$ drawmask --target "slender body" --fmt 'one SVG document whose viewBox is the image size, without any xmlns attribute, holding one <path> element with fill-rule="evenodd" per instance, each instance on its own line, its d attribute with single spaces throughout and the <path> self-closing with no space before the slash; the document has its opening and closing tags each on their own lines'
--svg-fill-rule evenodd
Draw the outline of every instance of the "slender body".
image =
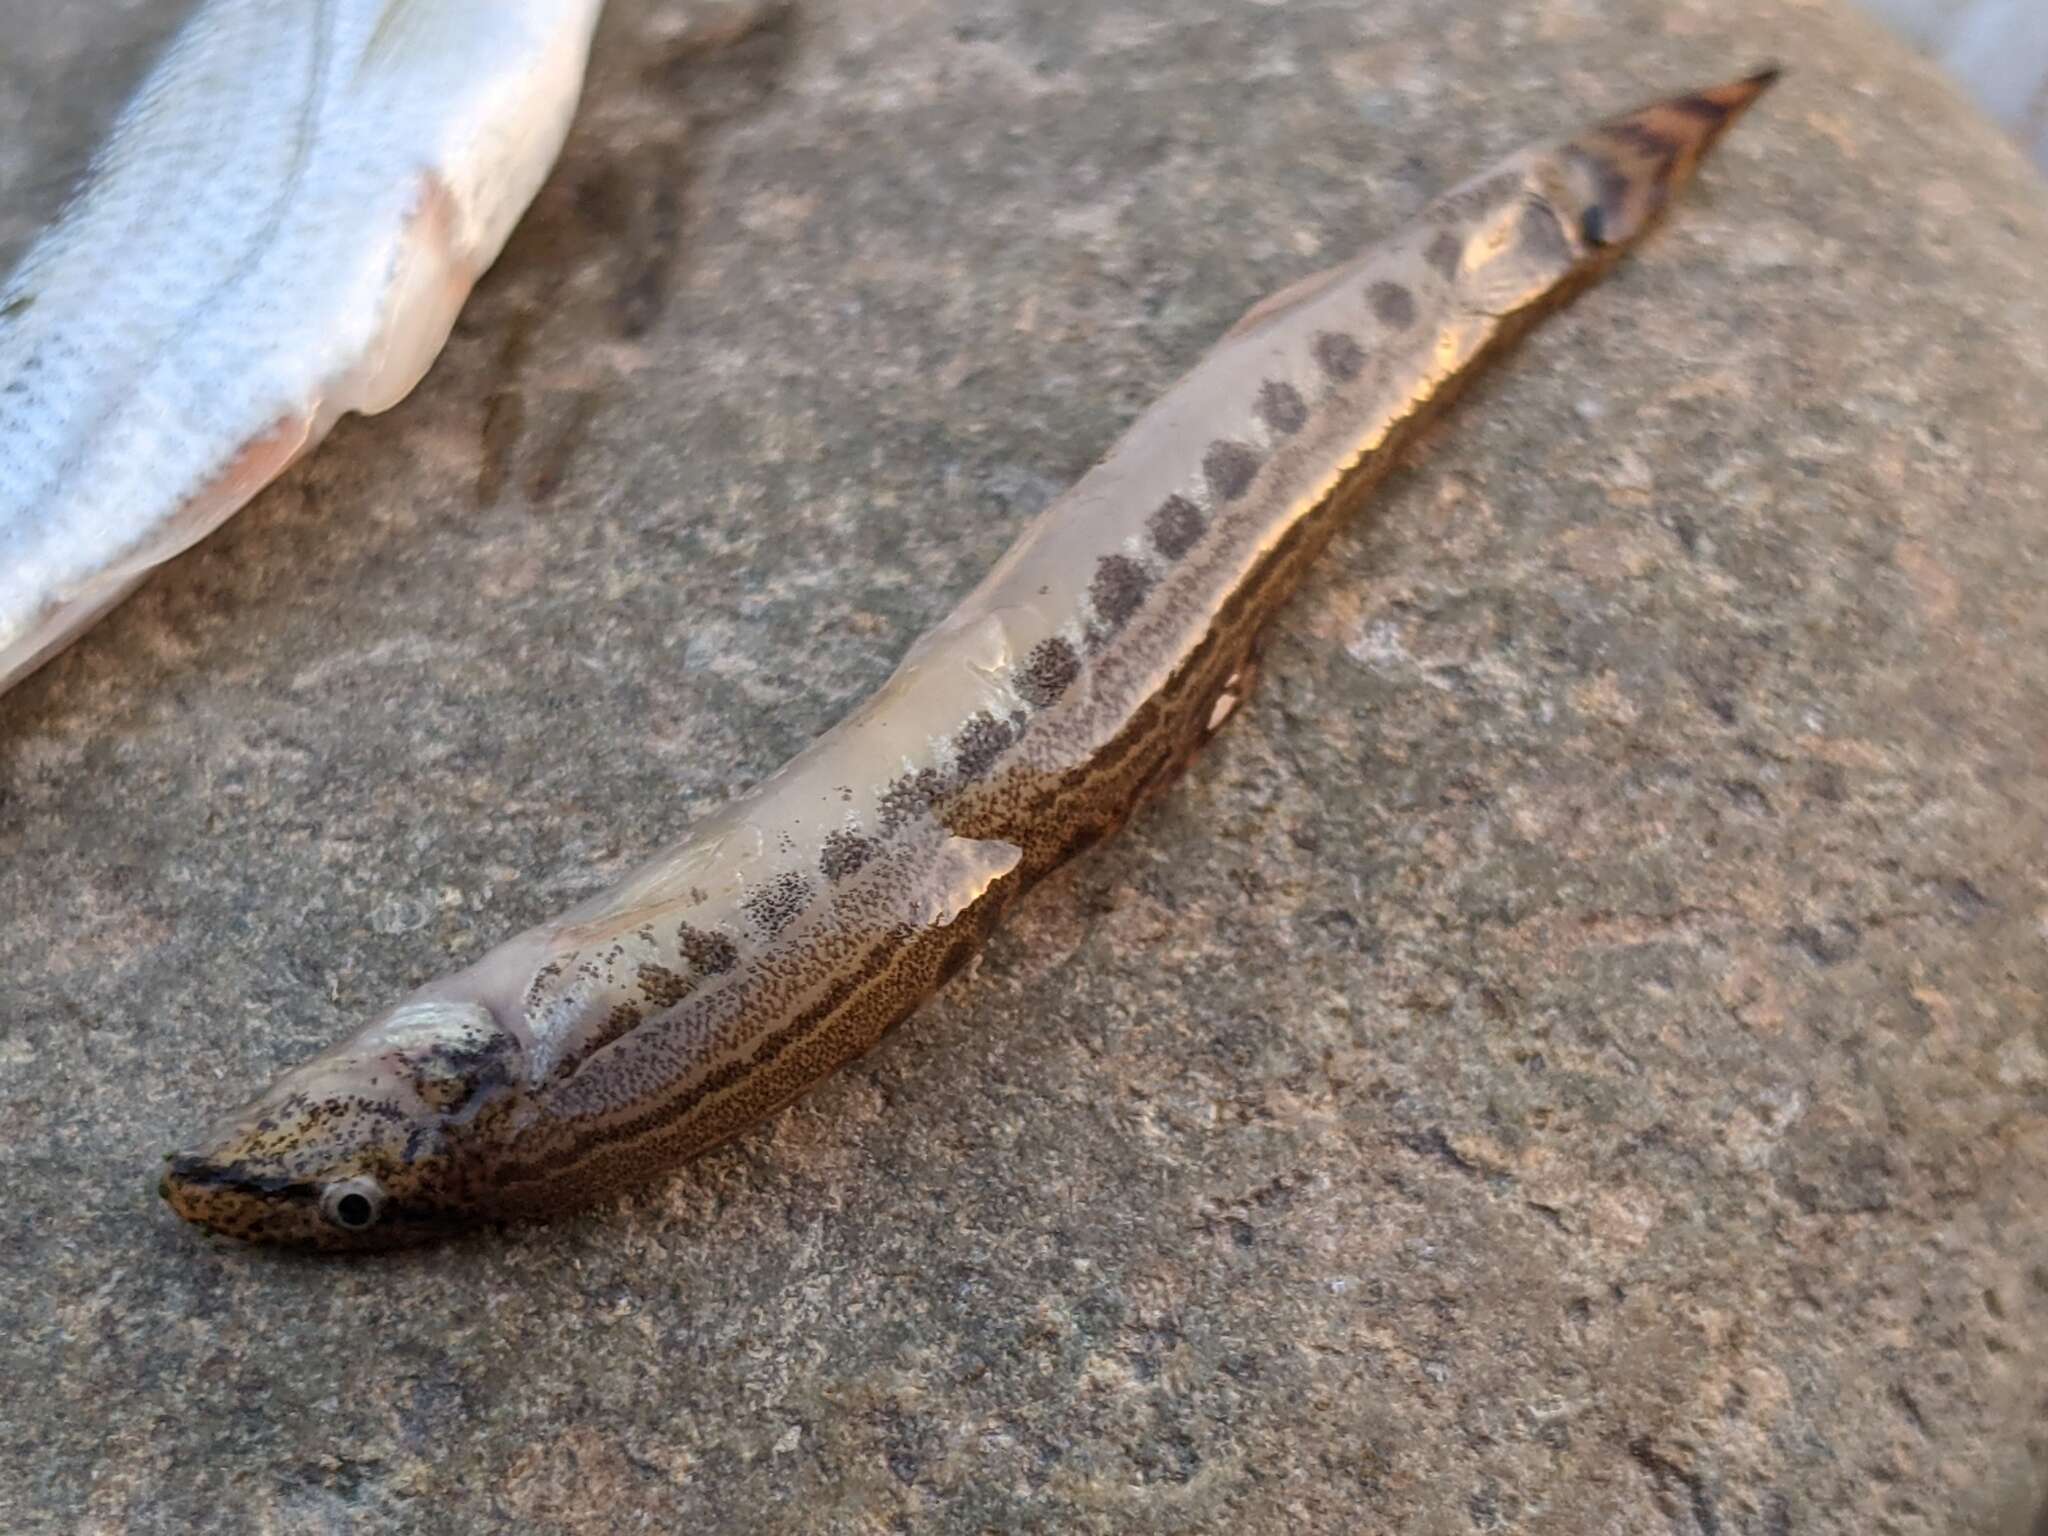
<svg viewBox="0 0 2048 1536">
<path fill-rule="evenodd" d="M 322 437 L 342 413 L 383 411 L 407 395 L 438 353 L 473 282 L 494 259 L 558 153 L 575 105 L 600 0 L 205 0 L 130 102 L 71 205 L 0 289 L 0 690 L 19 680 L 131 591 L 152 568 L 204 536 Z"/>
<path fill-rule="evenodd" d="M 1062 861 L 1114 829 L 1223 724 L 1247 685 L 1255 637 L 1350 507 L 1482 362 L 1641 235 L 1717 135 L 1770 81 L 1763 75 L 1673 100 L 1519 155 L 1443 197 L 1389 243 L 1260 304 L 1069 493 L 1054 504 L 872 698 L 794 761 L 612 890 L 421 991 L 276 1085 L 167 1170 L 162 1191 L 182 1216 L 242 1238 L 341 1248 L 411 1241 L 470 1218 L 557 1213 L 659 1173 L 738 1132 L 872 1045 L 970 957 L 1009 902 Z"/>
</svg>

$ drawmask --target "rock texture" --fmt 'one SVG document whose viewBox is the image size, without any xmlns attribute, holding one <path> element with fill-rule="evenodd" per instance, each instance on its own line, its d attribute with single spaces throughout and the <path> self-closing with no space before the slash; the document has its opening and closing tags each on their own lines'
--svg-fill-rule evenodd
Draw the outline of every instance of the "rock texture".
<svg viewBox="0 0 2048 1536">
<path fill-rule="evenodd" d="M 1540 1532 L 1760 1536 L 2025 1530 L 2048 1464 L 2048 568 L 2048 200 L 2024 161 L 1933 72 L 1834 0 L 808 0 L 799 8 L 614 0 L 582 122 L 560 172 L 414 400 L 360 423 L 0 705 L 0 1517 L 7 1532 Z M 308 1262 L 213 1246 L 169 1220 L 150 1189 L 158 1154 L 395 993 L 590 890 L 829 724 L 1248 302 L 1399 222 L 1430 193 L 1529 137 L 1774 55 L 1794 67 L 1662 238 L 1498 372 L 1340 543 L 1269 642 L 1263 688 L 1173 797 L 1033 899 L 972 973 L 856 1070 L 667 1186 L 584 1219 L 375 1262 Z M 0 171 L 0 257 L 19 251 L 178 5 L 0 0 Z"/>
</svg>

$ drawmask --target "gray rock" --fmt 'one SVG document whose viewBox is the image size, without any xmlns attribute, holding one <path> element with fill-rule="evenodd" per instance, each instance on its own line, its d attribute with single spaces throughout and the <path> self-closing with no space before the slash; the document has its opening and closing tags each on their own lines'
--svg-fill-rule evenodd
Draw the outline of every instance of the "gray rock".
<svg viewBox="0 0 2048 1536">
<path fill-rule="evenodd" d="M 344 424 L 318 456 L 0 706 L 0 1526 L 11 1532 L 744 1531 L 1948 1533 L 2022 1521 L 2048 1464 L 2048 461 L 2048 201 L 2024 161 L 1935 74 L 1835 0 L 1176 0 L 815 0 L 789 14 L 616 0 L 572 150 L 424 388 L 388 418 Z M 1397 224 L 1429 194 L 1531 136 L 1774 56 L 1794 66 L 1662 237 L 1494 376 L 1339 543 L 1267 645 L 1264 687 L 1174 795 L 1030 901 L 975 970 L 859 1067 L 673 1183 L 583 1219 L 374 1262 L 311 1262 L 214 1246 L 172 1222 L 151 1193 L 158 1154 L 398 992 L 593 888 L 826 727 L 1249 301 Z M 176 5 L 0 0 L 0 105 L 0 243 L 10 255 L 46 215 Z"/>
</svg>

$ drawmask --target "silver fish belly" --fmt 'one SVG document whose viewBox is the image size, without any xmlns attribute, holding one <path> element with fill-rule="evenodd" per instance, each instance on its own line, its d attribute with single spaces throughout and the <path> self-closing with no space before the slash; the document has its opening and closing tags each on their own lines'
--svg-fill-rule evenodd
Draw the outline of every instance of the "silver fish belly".
<svg viewBox="0 0 2048 1536">
<path fill-rule="evenodd" d="M 383 411 L 405 397 L 436 357 L 473 282 L 492 262 L 557 156 L 578 97 L 600 0 L 205 0 L 137 91 L 69 206 L 0 288 L 0 691 L 24 677 L 130 592 L 152 568 L 202 538 L 323 436 L 342 413 Z"/>
<path fill-rule="evenodd" d="M 1348 511 L 1461 386 L 1530 324 L 1596 277 L 1643 235 L 1721 133 L 1769 84 L 1769 73 L 1668 100 L 1518 155 L 1444 196 L 1388 242 L 1257 307 L 1035 524 L 875 695 L 808 750 L 615 888 L 424 989 L 298 1069 L 168 1165 L 161 1192 L 188 1220 L 245 1239 L 340 1249 L 415 1241 L 470 1219 L 559 1213 L 663 1172 L 772 1111 L 881 1038 L 972 955 L 1009 902 L 1059 863 L 1113 830 L 1215 733 L 1249 684 L 1255 636 Z"/>
</svg>

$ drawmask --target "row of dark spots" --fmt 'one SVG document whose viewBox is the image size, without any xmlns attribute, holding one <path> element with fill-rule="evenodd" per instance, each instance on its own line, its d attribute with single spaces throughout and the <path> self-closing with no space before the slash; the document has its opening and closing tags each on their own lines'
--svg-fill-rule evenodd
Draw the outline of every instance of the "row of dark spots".
<svg viewBox="0 0 2048 1536">
<path fill-rule="evenodd" d="M 950 778 L 929 767 L 900 777 L 883 792 L 877 810 L 884 835 L 928 810 L 954 786 L 981 778 L 1013 743 L 1026 722 L 1020 714 L 1005 722 L 984 711 L 965 724 L 957 739 L 955 770 Z M 1145 563 L 1119 552 L 1101 556 L 1090 584 L 1089 601 L 1095 620 L 1086 637 L 1092 649 L 1104 644 L 1137 614 L 1156 583 Z M 1037 645 L 1010 679 L 1019 696 L 1035 710 L 1056 704 L 1079 674 L 1082 660 L 1068 640 L 1052 636 Z M 1212 501 L 1221 507 L 1247 496 L 1265 462 L 1257 449 L 1239 440 L 1217 439 L 1204 451 L 1203 474 Z M 1170 563 L 1185 557 L 1201 539 L 1208 525 L 1200 509 L 1184 495 L 1170 495 L 1151 515 L 1146 526 L 1155 550 Z M 1310 411 L 1299 391 L 1286 381 L 1266 380 L 1260 387 L 1255 407 L 1259 419 L 1278 437 L 1292 436 L 1306 426 Z M 1363 347 L 1352 337 L 1332 332 L 1319 335 L 1312 347 L 1317 362 L 1330 378 L 1346 383 L 1362 373 L 1366 359 Z M 829 834 L 820 855 L 820 869 L 829 881 L 843 879 L 857 872 L 873 854 L 875 844 L 849 831 Z M 1416 318 L 1413 295 L 1396 283 L 1376 283 L 1369 296 L 1377 316 L 1390 329 L 1405 329 Z"/>
<path fill-rule="evenodd" d="M 1121 554 L 1102 557 L 1091 591 L 1091 601 L 1104 633 L 1114 633 L 1133 616 L 1152 584 L 1143 566 Z M 1221 438 L 1208 445 L 1201 468 L 1213 504 L 1226 505 L 1247 495 L 1264 464 L 1261 454 L 1247 443 Z M 1207 527 L 1200 509 L 1183 495 L 1170 495 L 1150 516 L 1147 526 L 1154 547 L 1168 562 L 1180 560 L 1198 543 Z M 1254 406 L 1258 418 L 1278 439 L 1292 436 L 1307 426 L 1310 410 L 1298 389 L 1281 379 L 1263 381 Z M 1334 331 L 1317 335 L 1311 350 L 1323 372 L 1337 382 L 1350 382 L 1364 370 L 1366 355 L 1357 339 Z M 1413 324 L 1416 312 L 1413 296 L 1398 284 L 1382 280 L 1371 287 L 1368 297 L 1380 322 L 1393 331 Z"/>
<path fill-rule="evenodd" d="M 950 773 L 927 767 L 902 775 L 891 783 L 878 798 L 878 823 L 884 837 L 928 813 L 951 792 L 988 775 L 1021 735 L 1029 718 L 1021 709 L 1002 719 L 984 709 L 965 722 L 955 736 L 953 765 Z M 1041 643 L 1013 675 L 1013 685 L 1038 708 L 1056 702 L 1078 673 L 1080 662 L 1069 643 L 1056 637 Z M 828 880 L 842 880 L 860 870 L 880 848 L 876 841 L 842 829 L 828 834 L 820 855 L 820 869 Z"/>
</svg>

